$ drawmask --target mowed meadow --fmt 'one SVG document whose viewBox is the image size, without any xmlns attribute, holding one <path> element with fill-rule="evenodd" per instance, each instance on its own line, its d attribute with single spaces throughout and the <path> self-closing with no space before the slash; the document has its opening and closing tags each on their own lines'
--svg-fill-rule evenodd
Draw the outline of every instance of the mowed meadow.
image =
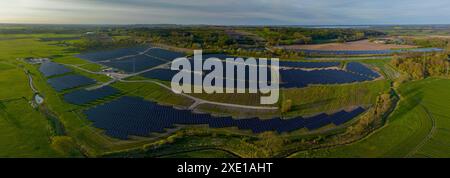
<svg viewBox="0 0 450 178">
<path fill-rule="evenodd" d="M 416 81 L 402 85 L 398 90 L 401 97 L 398 107 L 389 118 L 385 126 L 368 137 L 358 142 L 349 145 L 328 149 L 300 152 L 290 156 L 292 157 L 450 157 L 449 149 L 450 143 L 448 139 L 450 135 L 450 96 L 448 90 L 450 87 L 450 79 L 430 78 L 420 81 Z"/>
<path fill-rule="evenodd" d="M 58 48 L 51 46 L 43 45 L 35 40 L 28 38 L 20 39 L 0 40 L 0 157 L 53 157 L 64 156 L 51 148 L 51 137 L 53 134 L 50 124 L 47 118 L 37 110 L 33 109 L 29 102 L 33 95 L 32 91 L 28 83 L 28 79 L 24 71 L 20 66 L 16 58 L 26 57 L 31 53 L 37 55 L 55 54 L 60 52 Z"/>
</svg>

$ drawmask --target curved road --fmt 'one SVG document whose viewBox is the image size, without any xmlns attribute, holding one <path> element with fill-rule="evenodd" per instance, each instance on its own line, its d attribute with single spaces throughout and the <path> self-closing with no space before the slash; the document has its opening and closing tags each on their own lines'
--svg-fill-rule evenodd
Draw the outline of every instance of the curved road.
<svg viewBox="0 0 450 178">
<path fill-rule="evenodd" d="M 252 106 L 235 104 L 225 103 L 210 101 L 202 99 L 189 95 L 182 93 L 175 93 L 177 94 L 188 98 L 193 100 L 195 102 L 188 108 L 192 109 L 201 104 L 210 104 L 222 106 L 231 107 L 248 109 L 265 110 L 277 110 L 278 108 L 279 107 L 274 107 L 256 106 Z M 163 84 L 156 81 L 150 80 L 146 80 L 128 81 L 120 79 L 119 80 L 120 82 L 131 83 L 145 83 L 145 82 L 149 83 L 153 83 L 158 85 L 174 93 L 171 88 Z"/>
<path fill-rule="evenodd" d="M 177 95 L 180 95 L 186 97 L 193 100 L 195 102 L 188 108 L 191 109 L 195 109 L 198 105 L 203 104 L 209 104 L 221 106 L 240 108 L 246 109 L 265 110 L 276 110 L 279 108 L 277 107 L 251 106 L 235 104 L 225 103 L 210 101 L 202 99 L 189 95 L 182 93 L 181 93 Z M 163 84 L 156 81 L 150 80 L 143 80 L 131 81 L 123 80 L 123 78 L 127 78 L 133 76 L 139 75 L 146 72 L 163 67 L 170 63 L 170 62 L 163 64 L 146 70 L 131 74 L 124 75 L 117 78 L 113 78 L 112 80 L 102 84 L 87 89 L 91 90 L 103 87 L 111 84 L 118 81 L 122 82 L 135 83 L 153 83 L 158 85 L 174 93 L 171 88 Z M 94 72 L 80 67 L 75 65 L 67 64 L 63 64 L 69 66 L 70 66 L 89 73 L 94 74 L 106 75 L 109 73 L 99 72 Z"/>
</svg>

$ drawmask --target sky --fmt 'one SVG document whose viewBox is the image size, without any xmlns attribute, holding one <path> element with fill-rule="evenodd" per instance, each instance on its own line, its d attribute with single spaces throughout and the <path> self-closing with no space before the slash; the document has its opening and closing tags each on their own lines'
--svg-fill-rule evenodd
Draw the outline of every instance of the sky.
<svg viewBox="0 0 450 178">
<path fill-rule="evenodd" d="M 324 0 L 0 0 L 0 23 L 33 23 L 56 24 L 203 24 L 226 25 L 357 25 L 380 24 L 450 24 L 450 1 L 446 0 Z"/>
</svg>

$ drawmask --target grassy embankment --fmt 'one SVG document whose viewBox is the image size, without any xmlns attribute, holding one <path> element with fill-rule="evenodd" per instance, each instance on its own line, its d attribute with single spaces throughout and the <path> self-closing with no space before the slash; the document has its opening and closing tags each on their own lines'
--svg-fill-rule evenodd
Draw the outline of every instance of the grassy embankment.
<svg viewBox="0 0 450 178">
<path fill-rule="evenodd" d="M 402 98 L 398 107 L 388 119 L 386 126 L 365 139 L 353 144 L 336 148 L 297 153 L 292 157 L 404 157 L 408 156 L 417 157 L 450 157 L 448 150 L 450 146 L 448 139 L 450 133 L 448 129 L 450 126 L 450 110 L 449 106 L 450 96 L 448 89 L 450 86 L 450 80 L 446 79 L 431 78 L 424 80 L 411 82 L 401 86 L 398 90 Z"/>
</svg>

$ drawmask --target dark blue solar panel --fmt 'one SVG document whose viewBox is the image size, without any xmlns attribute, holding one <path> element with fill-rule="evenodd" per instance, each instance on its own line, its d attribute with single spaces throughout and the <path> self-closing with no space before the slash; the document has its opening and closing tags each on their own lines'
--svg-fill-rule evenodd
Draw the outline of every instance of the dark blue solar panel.
<svg viewBox="0 0 450 178">
<path fill-rule="evenodd" d="M 340 66 L 340 62 L 303 62 L 285 61 L 280 61 L 279 64 L 279 66 L 286 67 L 303 68 L 323 68 L 332 67 L 336 67 Z"/>
<path fill-rule="evenodd" d="M 152 79 L 156 79 L 164 81 L 171 81 L 173 77 L 179 71 L 176 71 L 168 69 L 156 69 L 145 73 L 141 74 L 141 76 Z"/>
<path fill-rule="evenodd" d="M 280 70 L 281 79 L 282 83 L 281 86 L 285 88 L 305 87 L 311 84 L 335 84 L 352 83 L 356 82 L 369 81 L 374 79 L 368 77 L 340 70 L 315 70 L 311 71 L 297 70 Z"/>
<path fill-rule="evenodd" d="M 71 72 L 72 70 L 60 64 L 59 64 L 52 62 L 46 62 L 41 64 L 39 70 L 43 73 L 45 77 L 51 77 L 49 76 L 59 75 Z"/>
<path fill-rule="evenodd" d="M 141 52 L 143 52 L 150 47 L 144 46 L 141 46 L 137 47 L 123 48 L 117 49 L 107 50 L 92 52 L 80 54 L 76 55 L 76 57 L 96 62 L 98 61 L 109 60 L 118 58 L 131 55 L 135 55 Z"/>
<path fill-rule="evenodd" d="M 395 53 L 410 52 L 438 52 L 443 51 L 443 49 L 435 48 L 418 48 L 414 49 L 405 49 L 385 50 L 341 50 L 316 50 L 296 49 L 292 49 L 295 51 L 302 52 L 306 54 L 307 55 L 387 55 Z"/>
<path fill-rule="evenodd" d="M 169 128 L 173 128 L 177 125 L 207 125 L 213 128 L 236 127 L 240 129 L 249 130 L 255 133 L 259 133 L 267 131 L 288 132 L 300 129 L 306 127 L 309 129 L 316 129 L 332 123 L 342 124 L 344 121 L 339 115 L 330 115 L 323 114 L 304 119 L 300 117 L 284 120 L 278 118 L 263 120 L 257 118 L 245 119 L 234 119 L 230 117 L 214 117 L 208 114 L 197 114 L 187 110 L 178 110 L 168 106 L 162 106 L 152 102 L 146 101 L 140 98 L 132 97 L 123 97 L 116 100 L 84 111 L 88 119 L 92 121 L 94 126 L 106 130 L 107 135 L 123 139 L 127 139 L 129 135 L 143 136 L 147 136 L 151 133 L 156 132 L 160 133 Z M 351 116 L 355 116 L 361 113 L 364 109 L 360 108 L 349 113 L 342 111 L 345 120 L 348 121 L 347 117 Z"/>
<path fill-rule="evenodd" d="M 104 86 L 104 87 L 92 90 L 87 90 L 83 89 L 77 90 L 73 92 L 65 94 L 64 96 L 64 100 L 70 103 L 80 105 L 89 103 L 94 101 L 100 99 L 119 93 L 120 92 L 116 89 L 112 87 L 108 86 Z"/>
<path fill-rule="evenodd" d="M 58 91 L 62 91 L 66 89 L 69 89 L 81 86 L 83 86 L 97 83 L 95 81 L 95 80 L 79 75 L 66 75 L 68 76 L 64 76 L 55 78 L 48 79 L 48 83 L 56 90 Z"/>
<path fill-rule="evenodd" d="M 152 48 L 145 54 L 158 58 L 169 61 L 171 61 L 177 58 L 183 57 L 186 56 L 182 53 L 171 51 L 163 49 L 157 48 Z"/>
<path fill-rule="evenodd" d="M 284 88 L 298 88 L 305 87 L 311 84 L 339 84 L 369 81 L 374 79 L 366 76 L 340 70 L 315 70 L 311 71 L 299 70 L 280 70 L 281 82 L 280 86 Z M 140 76 L 148 78 L 157 79 L 167 81 L 171 81 L 173 76 L 179 71 L 173 71 L 169 69 L 157 69 L 145 73 Z M 245 84 L 247 88 L 250 82 L 255 82 L 248 79 L 248 70 L 246 70 L 246 75 Z M 235 86 L 237 86 L 237 75 L 235 72 Z M 208 71 L 205 71 L 204 77 L 208 74 Z M 223 81 L 225 87 L 226 78 Z M 268 78 L 270 81 L 270 74 Z"/>
<path fill-rule="evenodd" d="M 137 56 L 124 59 L 107 61 L 108 62 L 103 62 L 101 63 L 107 66 L 122 70 L 129 73 L 132 73 L 141 71 L 167 63 L 167 61 L 164 61 L 160 59 L 154 57 L 143 55 L 139 55 Z"/>
<path fill-rule="evenodd" d="M 335 125 L 339 125 L 343 124 L 347 122 L 364 112 L 365 112 L 365 109 L 358 107 L 359 108 L 352 110 L 354 111 L 348 112 L 342 111 L 331 115 L 331 120 Z"/>
<path fill-rule="evenodd" d="M 356 62 L 349 62 L 346 67 L 347 71 L 353 72 L 362 75 L 367 76 L 372 78 L 376 78 L 380 77 L 380 75 L 367 67 L 364 65 L 360 63 Z"/>
</svg>

